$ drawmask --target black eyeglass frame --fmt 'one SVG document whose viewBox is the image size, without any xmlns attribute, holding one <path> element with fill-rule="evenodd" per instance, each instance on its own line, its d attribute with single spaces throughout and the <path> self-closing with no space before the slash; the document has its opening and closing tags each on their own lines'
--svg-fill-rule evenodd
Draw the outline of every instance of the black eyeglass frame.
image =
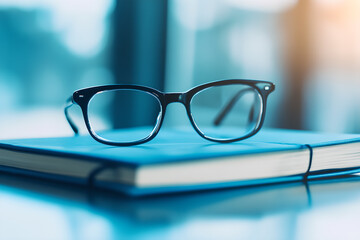
<svg viewBox="0 0 360 240">
<path fill-rule="evenodd" d="M 275 85 L 272 82 L 259 80 L 231 79 L 216 81 L 197 86 L 185 92 L 179 93 L 165 93 L 152 88 L 139 85 L 108 85 L 91 87 L 78 90 L 74 92 L 72 96 L 68 99 L 67 104 L 64 110 L 67 121 L 77 136 L 78 132 L 78 129 L 69 115 L 68 109 L 74 104 L 80 105 L 82 112 L 86 127 L 91 136 L 97 141 L 104 144 L 116 146 L 129 146 L 141 144 L 150 141 L 158 134 L 163 122 L 167 106 L 171 103 L 177 102 L 181 103 L 185 106 L 188 117 L 192 126 L 199 135 L 205 139 L 216 142 L 223 143 L 227 143 L 239 141 L 250 137 L 256 134 L 260 130 L 263 125 L 265 117 L 267 100 L 268 95 L 275 89 Z M 261 97 L 262 105 L 262 110 L 260 120 L 256 127 L 249 133 L 241 137 L 233 139 L 218 139 L 207 136 L 198 128 L 192 116 L 190 103 L 195 94 L 207 88 L 219 86 L 231 85 L 238 84 L 246 85 L 253 88 Z M 122 89 L 142 91 L 152 95 L 160 102 L 160 115 L 150 135 L 138 141 L 126 142 L 116 142 L 107 140 L 97 135 L 91 127 L 88 115 L 88 105 L 92 97 L 100 92 L 114 90 L 120 90 Z"/>
</svg>

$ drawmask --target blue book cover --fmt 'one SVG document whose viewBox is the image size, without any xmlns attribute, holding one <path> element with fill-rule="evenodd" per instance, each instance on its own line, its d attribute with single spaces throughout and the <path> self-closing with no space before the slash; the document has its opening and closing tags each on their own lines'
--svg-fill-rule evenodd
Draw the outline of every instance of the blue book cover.
<svg viewBox="0 0 360 240">
<path fill-rule="evenodd" d="M 139 195 L 232 187 L 288 181 L 302 180 L 305 176 L 314 177 L 330 174 L 339 174 L 355 171 L 360 167 L 360 155 L 357 150 L 360 146 L 360 136 L 348 134 L 324 134 L 293 130 L 265 129 L 253 137 L 243 141 L 227 144 L 214 143 L 203 139 L 190 130 L 184 129 L 163 129 L 155 139 L 142 145 L 127 147 L 116 147 L 104 145 L 97 142 L 89 136 L 7 140 L 0 141 L 0 169 L 4 171 L 72 183 L 85 184 L 91 187 L 100 187 L 118 191 L 133 195 Z"/>
</svg>

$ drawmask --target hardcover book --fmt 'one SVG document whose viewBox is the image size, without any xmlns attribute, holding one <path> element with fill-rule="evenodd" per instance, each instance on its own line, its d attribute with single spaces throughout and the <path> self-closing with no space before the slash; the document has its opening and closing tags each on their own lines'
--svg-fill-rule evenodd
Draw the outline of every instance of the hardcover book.
<svg viewBox="0 0 360 240">
<path fill-rule="evenodd" d="M 192 129 L 168 129 L 164 128 L 155 139 L 145 144 L 128 147 L 117 147 L 104 145 L 95 141 L 89 136 L 6 140 L 2 140 L 0 144 L 0 170 L 17 174 L 23 174 L 40 178 L 87 185 L 91 187 L 99 187 L 122 192 L 131 195 L 141 195 L 231 187 L 254 185 L 288 181 L 299 181 L 305 178 L 310 178 L 355 172 L 360 168 L 360 135 L 346 134 L 326 134 L 295 130 L 263 129 L 253 137 L 236 143 L 214 143 L 203 139 L 194 133 Z M 126 134 L 138 134 L 141 129 L 126 129 Z"/>
</svg>

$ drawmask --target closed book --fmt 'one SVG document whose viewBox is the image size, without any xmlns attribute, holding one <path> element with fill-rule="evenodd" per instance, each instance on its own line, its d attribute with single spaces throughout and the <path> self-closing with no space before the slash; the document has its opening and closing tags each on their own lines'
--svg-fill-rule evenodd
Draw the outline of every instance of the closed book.
<svg viewBox="0 0 360 240">
<path fill-rule="evenodd" d="M 87 185 L 91 187 L 99 187 L 122 192 L 131 195 L 141 195 L 231 187 L 254 185 L 288 181 L 297 181 L 306 178 L 313 178 L 330 175 L 356 172 L 360 167 L 360 135 L 346 134 L 326 134 L 295 130 L 263 129 L 254 137 L 235 143 L 214 143 L 203 139 L 194 133 L 192 129 L 169 129 L 163 128 L 155 139 L 145 144 L 128 147 L 120 147 L 108 146 L 97 142 L 89 136 L 82 136 L 51 138 L 23 139 L 4 140 L 0 141 L 0 170 L 17 174 L 24 174 L 40 178 Z M 138 134 L 141 129 L 114 130 L 113 134 Z"/>
</svg>

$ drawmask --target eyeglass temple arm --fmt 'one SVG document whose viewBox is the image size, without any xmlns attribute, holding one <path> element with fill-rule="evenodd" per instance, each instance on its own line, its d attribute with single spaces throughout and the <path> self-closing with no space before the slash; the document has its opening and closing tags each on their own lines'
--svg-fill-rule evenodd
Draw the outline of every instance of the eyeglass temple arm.
<svg viewBox="0 0 360 240">
<path fill-rule="evenodd" d="M 226 116 L 234 106 L 235 104 L 241 97 L 245 92 L 250 91 L 255 91 L 251 88 L 246 88 L 238 91 L 222 109 L 216 117 L 214 121 L 214 125 L 216 126 L 220 125 Z M 251 122 L 253 120 L 254 116 L 254 104 L 253 104 L 250 111 L 249 118 L 249 122 Z"/>
<path fill-rule="evenodd" d="M 65 108 L 64 109 L 65 116 L 67 121 L 71 127 L 75 134 L 76 135 L 78 135 L 79 131 L 77 126 L 76 126 L 74 122 L 71 118 L 69 114 L 69 113 L 68 109 L 72 106 L 74 105 L 72 97 L 71 97 L 67 99 Z"/>
</svg>

